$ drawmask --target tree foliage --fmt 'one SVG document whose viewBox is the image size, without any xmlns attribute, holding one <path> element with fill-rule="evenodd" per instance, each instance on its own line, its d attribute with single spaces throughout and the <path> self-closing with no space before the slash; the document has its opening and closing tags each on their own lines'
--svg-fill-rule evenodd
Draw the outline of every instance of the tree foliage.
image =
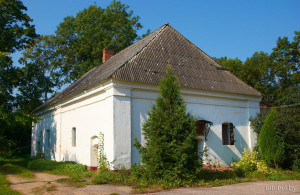
<svg viewBox="0 0 300 195">
<path fill-rule="evenodd" d="M 21 82 L 18 88 L 20 95 L 18 99 L 18 105 L 24 110 L 30 112 L 42 103 L 47 101 L 49 96 L 59 90 L 64 83 L 64 74 L 61 68 L 61 64 L 62 65 L 60 56 L 58 52 L 58 47 L 56 43 L 56 37 L 52 35 L 50 36 L 42 36 L 26 48 L 21 59 L 19 60 L 24 66 L 22 69 Z"/>
<path fill-rule="evenodd" d="M 16 109 L 16 98 L 14 94 L 14 89 L 20 84 L 20 68 L 13 65 L 13 62 L 9 54 L 22 49 L 26 46 L 25 45 L 37 37 L 34 26 L 29 23 L 33 20 L 25 13 L 27 9 L 20 0 L 0 0 L 0 75 L 0 148 L 0 154 L 11 154 L 11 152 L 28 153 L 30 150 L 30 133 L 33 116 L 21 110 Z"/>
<path fill-rule="evenodd" d="M 282 164 L 283 161 L 285 157 L 284 153 L 285 151 L 285 144 L 283 138 L 279 136 L 277 131 L 276 130 L 276 126 L 275 121 L 278 120 L 278 114 L 276 110 L 277 109 L 272 108 L 270 112 L 267 116 L 260 132 L 258 141 L 259 143 L 259 149 L 260 157 L 264 160 L 271 166 L 273 166 L 277 167 Z"/>
<path fill-rule="evenodd" d="M 63 22 L 59 24 L 56 33 L 56 35 L 59 41 L 60 48 L 59 53 L 63 55 L 64 72 L 68 74 L 69 82 L 76 80 L 88 71 L 102 62 L 102 50 L 105 48 L 110 49 L 114 49 L 115 52 L 119 52 L 133 43 L 138 38 L 137 31 L 142 28 L 138 16 L 133 16 L 133 11 L 128 9 L 130 7 L 115 0 L 107 7 L 103 8 L 93 5 L 79 12 L 75 17 L 71 16 L 66 17 Z"/>
<path fill-rule="evenodd" d="M 136 145 L 141 154 L 141 160 L 150 176 L 150 177 L 161 178 L 171 178 L 176 179 L 189 177 L 195 173 L 196 169 L 199 165 L 199 161 L 197 151 L 197 142 L 195 138 L 196 125 L 193 117 L 188 113 L 186 113 L 186 106 L 180 93 L 180 86 L 178 83 L 177 78 L 174 74 L 174 71 L 169 65 L 166 70 L 165 75 L 161 80 L 159 85 L 160 95 L 156 100 L 151 110 L 148 114 L 148 118 L 143 127 L 143 134 L 146 141 L 145 145 L 141 146 L 136 139 Z"/>
<path fill-rule="evenodd" d="M 16 50 L 22 50 L 28 42 L 37 37 L 34 25 L 31 24 L 32 20 L 25 12 L 27 9 L 20 0 L 0 0 L 0 52 L 7 52 L 12 53 Z"/>
<path fill-rule="evenodd" d="M 295 106 L 291 107 L 284 107 L 278 110 L 278 116 L 276 121 L 272 121 L 275 123 L 276 128 L 276 132 L 279 136 L 283 138 L 285 145 L 284 161 L 282 165 L 282 168 L 292 168 L 299 171 L 300 169 L 300 106 Z"/>
<path fill-rule="evenodd" d="M 287 37 L 279 37 L 277 41 L 276 47 L 274 47 L 272 53 L 268 54 L 263 52 L 256 52 L 243 63 L 240 59 L 232 59 L 225 57 L 215 58 L 216 61 L 242 80 L 249 85 L 258 90 L 264 95 L 264 100 L 274 105 L 283 105 L 299 103 L 300 87 L 299 85 L 300 81 L 299 69 L 300 53 L 300 31 L 295 31 L 295 35 L 292 42 L 289 41 Z"/>
</svg>

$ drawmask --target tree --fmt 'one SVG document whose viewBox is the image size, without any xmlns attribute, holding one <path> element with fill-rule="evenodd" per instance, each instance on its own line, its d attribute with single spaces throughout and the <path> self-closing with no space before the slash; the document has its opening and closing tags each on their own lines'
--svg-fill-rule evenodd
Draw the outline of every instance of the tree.
<svg viewBox="0 0 300 195">
<path fill-rule="evenodd" d="M 299 171 L 300 169 L 300 114 L 300 105 L 296 106 L 282 107 L 278 112 L 278 116 L 276 121 L 272 121 L 275 123 L 276 128 L 276 132 L 279 136 L 283 138 L 285 145 L 284 161 L 282 164 L 282 168 L 292 168 Z"/>
<path fill-rule="evenodd" d="M 17 110 L 15 106 L 15 101 L 14 90 L 17 86 L 19 84 L 20 68 L 13 66 L 13 62 L 9 54 L 24 48 L 26 44 L 30 42 L 37 37 L 34 26 L 29 23 L 33 20 L 25 13 L 27 9 L 20 0 L 0 0 L 0 145 L 0 154 L 11 154 L 12 149 L 16 152 L 28 153 L 30 148 L 30 133 L 32 121 L 32 116 L 26 113 L 21 110 Z"/>
<path fill-rule="evenodd" d="M 274 96 L 273 100 L 275 105 L 282 105 L 286 104 L 299 103 L 300 88 L 299 83 L 300 82 L 299 75 L 300 49 L 300 31 L 295 31 L 294 41 L 290 42 L 287 37 L 282 37 L 284 38 L 278 37 L 277 44 L 270 56 L 271 58 L 271 63 L 272 69 L 269 76 L 275 77 L 272 84 L 274 89 Z"/>
<path fill-rule="evenodd" d="M 133 11 L 129 10 L 129 6 L 126 5 L 114 0 L 106 9 L 93 5 L 76 14 L 76 17 L 71 16 L 64 18 L 63 22 L 59 24 L 56 33 L 60 46 L 60 52 L 63 56 L 64 71 L 68 74 L 69 82 L 76 80 L 88 71 L 102 62 L 102 51 L 104 48 L 113 49 L 118 52 L 129 46 L 138 38 L 137 31 L 142 27 L 139 22 L 139 16 L 133 16 Z"/>
<path fill-rule="evenodd" d="M 43 102 L 47 101 L 49 96 L 59 90 L 64 83 L 64 75 L 62 69 L 61 59 L 58 52 L 58 47 L 56 43 L 56 37 L 52 35 L 48 36 L 42 36 L 34 42 L 34 43 L 27 47 L 23 53 L 23 56 L 20 60 L 21 63 L 25 65 L 22 69 L 21 82 L 18 89 L 20 93 L 18 100 L 19 105 L 22 109 L 30 112 L 39 105 Z"/>
<path fill-rule="evenodd" d="M 240 59 L 236 58 L 234 59 L 228 58 L 225 56 L 226 57 L 217 58 L 213 58 L 217 63 L 221 65 L 225 68 L 227 69 L 233 74 L 241 79 L 242 79 L 241 76 L 241 72 L 243 67 L 243 63 Z"/>
<path fill-rule="evenodd" d="M 180 93 L 180 86 L 172 68 L 169 65 L 166 70 L 165 75 L 161 80 L 159 85 L 160 95 L 156 100 L 151 110 L 148 114 L 148 118 L 143 127 L 143 134 L 147 143 L 143 146 L 142 146 L 136 141 L 135 145 L 139 150 L 141 154 L 141 159 L 150 178 L 154 178 L 177 179 L 190 177 L 195 174 L 196 169 L 199 165 L 199 157 L 197 153 L 197 142 L 195 138 L 196 128 L 196 122 L 192 116 L 188 113 L 186 113 L 186 106 Z"/>
<path fill-rule="evenodd" d="M 261 158 L 266 161 L 267 164 L 271 166 L 275 166 L 277 169 L 282 162 L 283 162 L 285 155 L 284 156 L 285 150 L 285 146 L 283 138 L 279 136 L 277 130 L 276 132 L 276 128 L 275 121 L 278 120 L 278 114 L 275 108 L 272 108 L 270 112 L 267 116 L 260 132 L 258 141 L 259 143 L 259 153 Z"/>
<path fill-rule="evenodd" d="M 24 12 L 28 10 L 27 9 L 20 0 L 0 0 L 0 52 L 7 52 L 12 53 L 16 50 L 22 50 L 26 44 L 37 37 L 34 25 L 31 25 L 32 19 Z"/>
</svg>

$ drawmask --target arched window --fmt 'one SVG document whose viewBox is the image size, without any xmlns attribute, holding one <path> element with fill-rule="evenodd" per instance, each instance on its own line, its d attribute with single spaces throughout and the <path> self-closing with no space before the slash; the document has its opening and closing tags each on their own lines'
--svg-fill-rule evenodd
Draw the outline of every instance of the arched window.
<svg viewBox="0 0 300 195">
<path fill-rule="evenodd" d="M 222 124 L 222 141 L 223 145 L 234 145 L 235 140 L 234 139 L 234 128 L 233 124 L 229 122 L 226 122 Z"/>
</svg>

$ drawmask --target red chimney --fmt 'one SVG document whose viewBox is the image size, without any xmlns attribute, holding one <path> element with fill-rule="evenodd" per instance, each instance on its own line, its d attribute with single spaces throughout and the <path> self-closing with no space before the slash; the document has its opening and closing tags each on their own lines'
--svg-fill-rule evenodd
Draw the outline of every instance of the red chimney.
<svg viewBox="0 0 300 195">
<path fill-rule="evenodd" d="M 108 60 L 108 59 L 114 55 L 114 50 L 110 49 L 103 49 L 103 56 L 102 63 L 103 63 Z"/>
</svg>

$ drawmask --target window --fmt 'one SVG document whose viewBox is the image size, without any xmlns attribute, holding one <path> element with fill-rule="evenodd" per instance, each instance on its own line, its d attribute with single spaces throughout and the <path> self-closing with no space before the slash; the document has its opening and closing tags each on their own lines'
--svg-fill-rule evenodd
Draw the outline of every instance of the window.
<svg viewBox="0 0 300 195">
<path fill-rule="evenodd" d="M 234 145 L 235 140 L 234 139 L 234 127 L 232 123 L 226 122 L 222 124 L 222 139 L 223 145 Z"/>
<path fill-rule="evenodd" d="M 42 147 L 41 149 L 41 141 L 38 141 L 37 144 L 37 151 L 41 151 Z"/>
<path fill-rule="evenodd" d="M 205 120 L 197 120 L 196 123 L 196 139 L 198 139 L 202 140 L 204 136 L 205 142 L 207 139 L 207 137 L 210 130 L 210 128 L 213 123 L 209 121 Z"/>
<path fill-rule="evenodd" d="M 196 136 L 204 136 L 205 127 L 205 123 L 203 121 L 199 120 L 197 120 L 196 123 Z"/>
<path fill-rule="evenodd" d="M 75 147 L 76 145 L 76 129 L 74 126 L 72 129 L 72 146 Z"/>
<path fill-rule="evenodd" d="M 47 129 L 46 132 L 46 141 L 47 147 L 50 147 L 50 129 Z"/>
</svg>

